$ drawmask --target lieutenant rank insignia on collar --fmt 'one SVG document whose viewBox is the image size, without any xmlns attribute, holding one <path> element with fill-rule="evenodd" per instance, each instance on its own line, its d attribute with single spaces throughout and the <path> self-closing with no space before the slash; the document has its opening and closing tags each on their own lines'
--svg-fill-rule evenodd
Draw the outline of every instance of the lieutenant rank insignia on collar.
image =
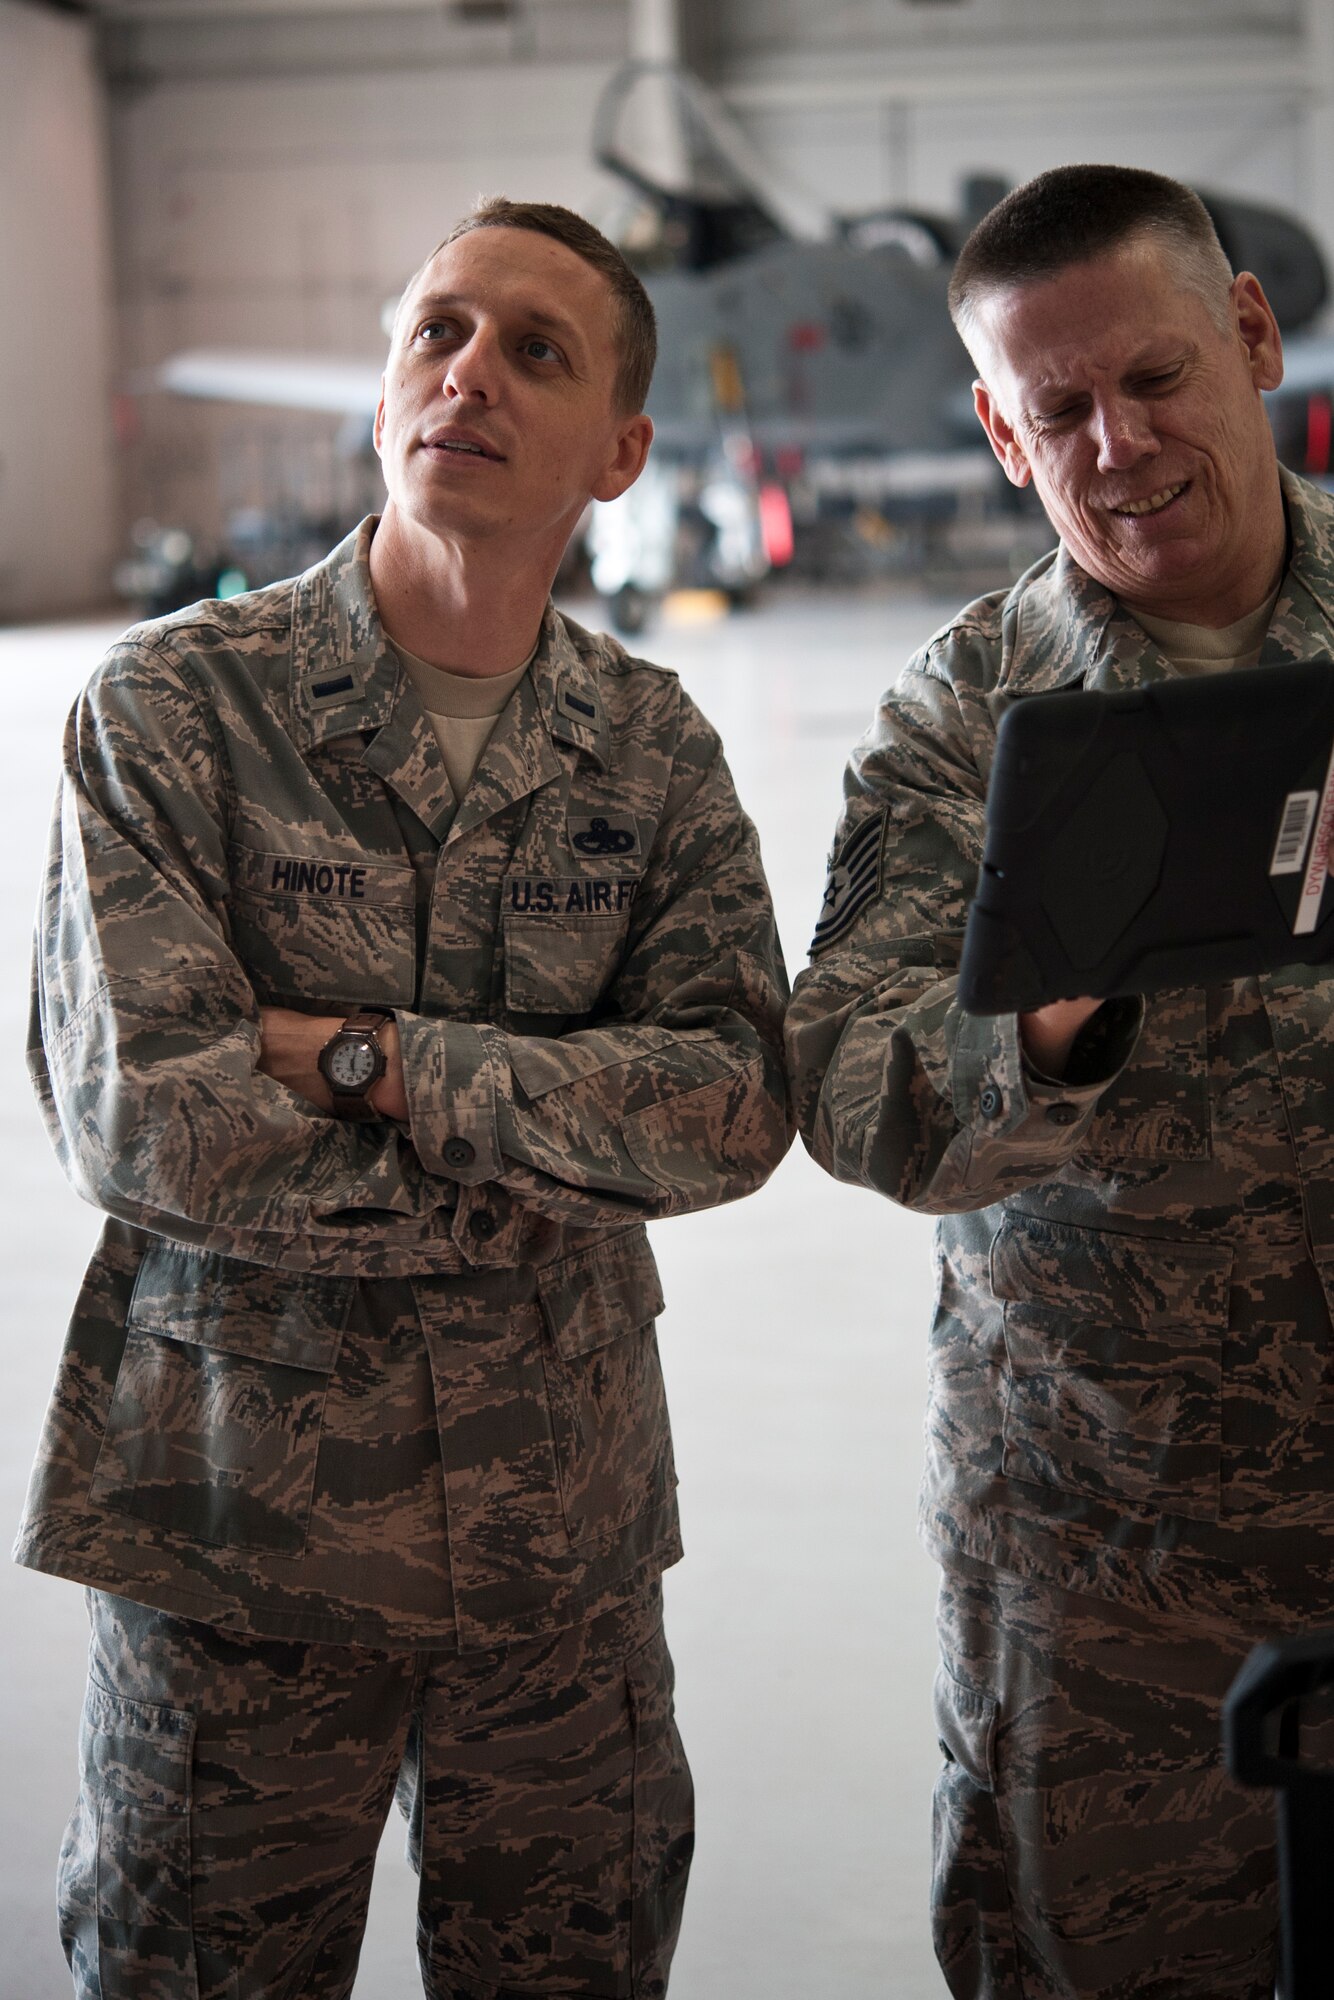
<svg viewBox="0 0 1334 2000">
<path fill-rule="evenodd" d="M 363 681 L 359 672 L 349 665 L 330 669 L 316 670 L 306 673 L 302 683 L 302 694 L 308 708 L 317 709 L 348 703 L 360 699 L 363 693 Z"/>
<path fill-rule="evenodd" d="M 579 749 L 592 750 L 605 764 L 605 742 L 607 726 L 600 698 L 594 686 L 581 680 L 572 686 L 569 676 L 559 682 L 555 699 L 552 733 L 559 740 Z"/>
<path fill-rule="evenodd" d="M 863 909 L 880 892 L 882 840 L 887 813 L 883 811 L 861 822 L 834 854 L 831 861 L 820 915 L 810 949 L 812 956 L 833 944 L 847 932 Z"/>
</svg>

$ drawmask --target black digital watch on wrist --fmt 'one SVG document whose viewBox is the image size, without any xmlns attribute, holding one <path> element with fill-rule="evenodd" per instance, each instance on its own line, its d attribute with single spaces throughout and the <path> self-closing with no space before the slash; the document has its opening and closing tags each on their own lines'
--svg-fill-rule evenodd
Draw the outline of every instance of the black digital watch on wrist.
<svg viewBox="0 0 1334 2000">
<path fill-rule="evenodd" d="M 334 1116 L 353 1121 L 369 1121 L 381 1116 L 368 1100 L 371 1091 L 387 1070 L 387 1058 L 377 1038 L 378 1031 L 392 1016 L 391 1010 L 362 1008 L 353 1013 L 318 1053 L 317 1068 L 331 1090 Z"/>
</svg>

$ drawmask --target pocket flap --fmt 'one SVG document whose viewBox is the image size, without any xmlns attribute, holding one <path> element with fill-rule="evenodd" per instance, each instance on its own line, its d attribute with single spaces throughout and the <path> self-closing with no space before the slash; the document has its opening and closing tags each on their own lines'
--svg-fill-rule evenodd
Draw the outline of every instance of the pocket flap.
<svg viewBox="0 0 1334 2000">
<path fill-rule="evenodd" d="M 1226 1246 L 1091 1229 L 1026 1215 L 1009 1214 L 994 1240 L 991 1253 L 991 1284 L 995 1296 L 1006 1301 L 1036 1303 L 1102 1322 L 1154 1329 L 1225 1329 L 1232 1251 Z"/>
<path fill-rule="evenodd" d="M 325 1372 L 332 1371 L 351 1304 L 354 1279 L 273 1270 L 157 1238 L 145 1253 L 138 1272 L 128 1314 L 129 1324 L 170 1339 L 259 1360 Z"/>
<path fill-rule="evenodd" d="M 596 1349 L 653 1321 L 663 1309 L 664 1301 L 656 1265 L 645 1231 L 640 1228 L 550 1265 L 538 1273 L 538 1287 L 545 1318 L 556 1350 L 568 1358 Z"/>
<path fill-rule="evenodd" d="M 997 1713 L 995 1699 L 963 1685 L 942 1665 L 937 1668 L 933 1686 L 933 1713 L 939 1746 L 943 1755 L 962 1769 L 975 1785 L 987 1792 L 994 1790 L 994 1743 Z"/>
<path fill-rule="evenodd" d="M 86 1769 L 128 1801 L 154 1810 L 182 1814 L 190 1811 L 195 1721 L 189 1712 L 150 1704 L 117 1695 L 90 1680 L 85 1699 L 83 1718 L 84 1758 Z"/>
</svg>

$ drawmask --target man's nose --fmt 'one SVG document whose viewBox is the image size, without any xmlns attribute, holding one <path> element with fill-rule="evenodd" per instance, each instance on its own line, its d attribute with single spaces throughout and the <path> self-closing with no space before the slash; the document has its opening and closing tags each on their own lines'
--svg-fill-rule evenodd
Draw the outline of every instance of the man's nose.
<svg viewBox="0 0 1334 2000">
<path fill-rule="evenodd" d="M 1105 472 L 1129 469 L 1145 457 L 1155 455 L 1162 449 L 1142 407 L 1131 400 L 1101 405 L 1095 413 L 1096 434 L 1098 449 L 1098 470 Z"/>
<path fill-rule="evenodd" d="M 461 399 L 491 404 L 497 399 L 499 353 L 496 339 L 484 328 L 476 328 L 464 343 L 455 349 L 448 362 L 444 382 L 444 393 L 447 400 Z"/>
</svg>

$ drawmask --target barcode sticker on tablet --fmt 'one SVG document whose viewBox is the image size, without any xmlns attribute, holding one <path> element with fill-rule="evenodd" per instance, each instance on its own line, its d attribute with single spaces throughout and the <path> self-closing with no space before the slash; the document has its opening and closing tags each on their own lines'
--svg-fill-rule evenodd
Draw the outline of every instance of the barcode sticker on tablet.
<svg viewBox="0 0 1334 2000">
<path fill-rule="evenodd" d="M 1269 872 L 1271 876 L 1294 874 L 1301 872 L 1313 821 L 1319 802 L 1319 793 L 1311 790 L 1290 794 L 1285 801 L 1282 820 Z"/>
<path fill-rule="evenodd" d="M 1315 931 L 1319 922 L 1329 870 L 1328 855 L 1331 837 L 1334 833 L 1334 751 L 1332 751 L 1321 796 L 1300 896 L 1292 928 L 1294 935 L 1308 935 Z"/>
</svg>

